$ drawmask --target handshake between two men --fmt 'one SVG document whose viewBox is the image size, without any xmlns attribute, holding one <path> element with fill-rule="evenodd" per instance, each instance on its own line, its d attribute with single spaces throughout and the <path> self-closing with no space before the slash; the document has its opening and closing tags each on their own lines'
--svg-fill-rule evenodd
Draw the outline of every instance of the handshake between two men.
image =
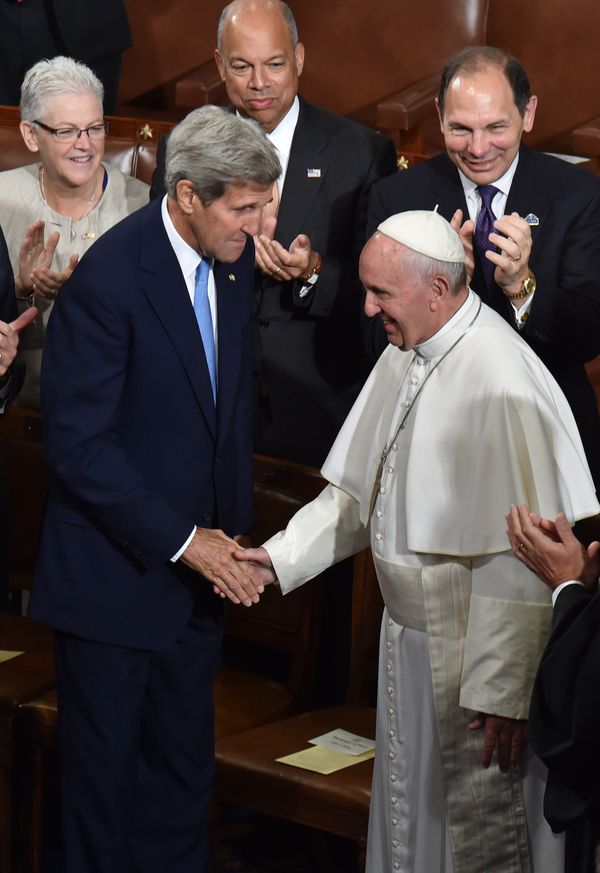
<svg viewBox="0 0 600 873">
<path fill-rule="evenodd" d="M 544 519 L 524 506 L 512 506 L 506 516 L 508 540 L 515 556 L 554 590 L 565 582 L 579 580 L 588 589 L 594 589 L 600 572 L 600 543 L 593 542 L 587 551 L 575 537 L 565 516 L 560 514 L 555 521 Z M 190 544 L 182 556 L 184 561 L 200 572 L 212 583 L 215 594 L 232 602 L 249 607 L 258 602 L 266 586 L 275 582 L 277 578 L 269 553 L 265 548 L 243 548 L 240 542 L 229 537 L 219 530 L 197 529 Z M 484 734 L 482 768 L 489 768 L 495 749 L 500 770 L 504 772 L 517 767 L 527 742 L 528 725 L 526 720 L 499 717 L 481 712 L 471 714 L 468 726 L 469 732 L 482 730 Z"/>
<path fill-rule="evenodd" d="M 595 587 L 600 570 L 600 543 L 594 542 L 587 551 L 574 536 L 564 515 L 560 515 L 555 522 L 541 518 L 523 506 L 512 506 L 507 516 L 508 536 L 513 553 L 552 589 L 568 580 L 581 580 L 588 589 Z M 238 540 L 230 538 L 221 530 L 197 528 L 191 541 L 182 556 L 182 560 L 212 583 L 215 594 L 234 603 L 249 607 L 258 602 L 266 585 L 274 583 L 277 579 L 270 556 L 264 547 L 244 548 Z"/>
<path fill-rule="evenodd" d="M 275 581 L 276 577 L 270 558 L 264 548 L 243 549 L 238 542 L 217 529 L 196 528 L 192 539 L 181 556 L 184 563 L 203 575 L 213 586 L 215 593 L 224 598 L 228 598 L 231 602 L 249 607 L 258 602 L 265 586 Z"/>
</svg>

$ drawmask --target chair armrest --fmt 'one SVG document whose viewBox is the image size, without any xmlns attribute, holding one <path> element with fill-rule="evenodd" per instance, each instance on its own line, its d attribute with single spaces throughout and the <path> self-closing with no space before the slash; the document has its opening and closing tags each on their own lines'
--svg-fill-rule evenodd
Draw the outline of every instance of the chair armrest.
<svg viewBox="0 0 600 873">
<path fill-rule="evenodd" d="M 224 84 L 221 79 L 214 60 L 211 59 L 202 65 L 193 69 L 179 79 L 175 84 L 174 97 L 176 107 L 194 108 L 209 104 L 222 105 L 228 102 L 227 95 Z"/>
<path fill-rule="evenodd" d="M 600 115 L 580 125 L 572 131 L 571 136 L 572 151 L 576 154 L 591 157 L 600 156 Z"/>
<path fill-rule="evenodd" d="M 440 74 L 436 73 L 431 76 L 397 92 L 378 102 L 376 110 L 376 127 L 381 130 L 409 130 L 415 127 L 433 112 L 433 101 L 438 92 L 439 86 Z"/>
</svg>

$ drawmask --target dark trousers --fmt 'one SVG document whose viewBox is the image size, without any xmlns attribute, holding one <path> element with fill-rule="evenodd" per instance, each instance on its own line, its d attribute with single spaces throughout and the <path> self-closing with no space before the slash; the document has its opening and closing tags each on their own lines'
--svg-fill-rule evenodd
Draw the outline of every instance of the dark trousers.
<svg viewBox="0 0 600 873">
<path fill-rule="evenodd" d="M 20 90 L 24 75 L 33 64 L 44 58 L 71 54 L 64 46 L 57 25 L 43 0 L 25 0 L 21 4 L 11 0 L 0 0 L 0 105 L 20 105 Z M 116 53 L 86 61 L 103 83 L 105 89 L 104 108 L 106 113 L 113 113 L 116 105 L 122 54 Z M 81 60 L 75 52 L 75 60 Z"/>
<path fill-rule="evenodd" d="M 204 873 L 208 864 L 207 807 L 211 795 L 214 772 L 214 722 L 212 686 L 219 659 L 222 629 L 219 616 L 193 616 L 177 641 L 162 651 L 141 651 L 93 642 L 56 632 L 57 681 L 59 701 L 59 756 L 61 780 L 62 873 Z"/>
</svg>

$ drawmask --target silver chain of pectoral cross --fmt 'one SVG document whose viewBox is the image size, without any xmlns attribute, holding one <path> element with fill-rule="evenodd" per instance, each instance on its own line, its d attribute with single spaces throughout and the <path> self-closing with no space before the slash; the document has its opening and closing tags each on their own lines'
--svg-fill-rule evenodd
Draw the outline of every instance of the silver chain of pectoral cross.
<svg viewBox="0 0 600 873">
<path fill-rule="evenodd" d="M 480 299 L 478 308 L 473 318 L 465 330 L 431 368 L 410 402 L 400 422 L 392 439 L 388 445 L 384 446 L 376 473 L 374 484 L 371 496 L 369 512 L 369 519 L 371 518 L 382 481 L 384 468 L 389 454 L 399 435 L 405 428 L 408 417 L 413 407 L 423 388 L 432 374 L 446 358 L 456 347 L 468 332 L 475 322 L 481 311 L 482 303 Z M 412 367 L 417 356 L 415 353 L 403 378 L 398 394 L 400 396 L 405 379 Z"/>
</svg>

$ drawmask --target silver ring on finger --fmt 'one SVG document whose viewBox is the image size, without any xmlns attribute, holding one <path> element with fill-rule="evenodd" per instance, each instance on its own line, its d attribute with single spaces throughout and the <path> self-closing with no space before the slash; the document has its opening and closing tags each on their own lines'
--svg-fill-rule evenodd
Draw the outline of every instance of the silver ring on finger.
<svg viewBox="0 0 600 873">
<path fill-rule="evenodd" d="M 281 271 L 281 267 L 279 265 L 274 272 L 273 274 L 274 276 L 278 275 Z"/>
<path fill-rule="evenodd" d="M 518 550 L 526 552 L 526 547 L 524 543 L 522 541 L 518 546 Z"/>
</svg>

